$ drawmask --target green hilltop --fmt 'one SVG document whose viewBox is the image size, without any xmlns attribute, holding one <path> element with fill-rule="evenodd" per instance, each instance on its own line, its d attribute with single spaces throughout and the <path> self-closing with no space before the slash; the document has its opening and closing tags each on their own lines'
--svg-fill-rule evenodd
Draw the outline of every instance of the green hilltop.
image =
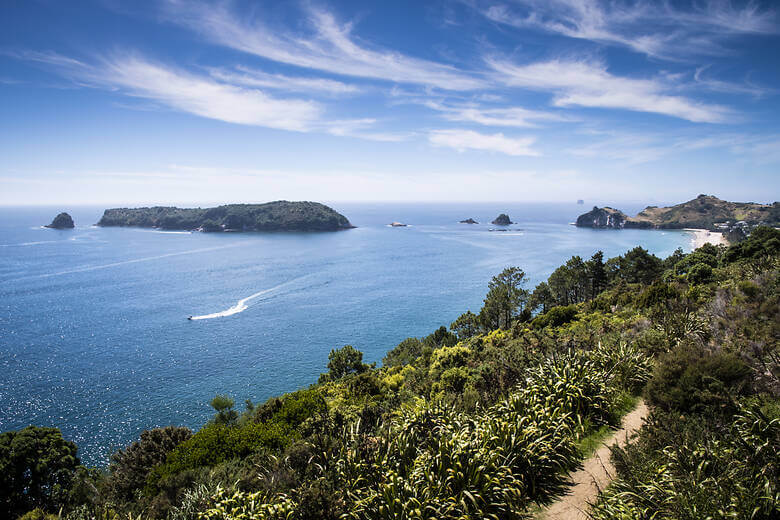
<svg viewBox="0 0 780 520">
<path fill-rule="evenodd" d="M 207 232 L 234 231 L 334 231 L 348 229 L 353 227 L 347 218 L 329 207 L 316 202 L 302 202 L 276 201 L 262 204 L 232 204 L 209 208 L 152 207 L 107 209 L 97 225 L 106 227 L 115 226 L 126 226 L 156 228 L 167 230 L 199 230 Z"/>
<path fill-rule="evenodd" d="M 728 231 L 736 227 L 745 227 L 750 228 L 761 225 L 776 227 L 780 226 L 780 201 L 769 204 L 731 202 L 722 200 L 716 197 L 702 194 L 696 198 L 683 203 L 667 207 L 648 206 L 634 217 L 630 217 L 618 210 L 607 207 L 602 208 L 594 207 L 593 210 L 578 217 L 576 225 L 580 227 L 613 228 L 669 229 L 696 228 L 717 231 Z"/>
</svg>

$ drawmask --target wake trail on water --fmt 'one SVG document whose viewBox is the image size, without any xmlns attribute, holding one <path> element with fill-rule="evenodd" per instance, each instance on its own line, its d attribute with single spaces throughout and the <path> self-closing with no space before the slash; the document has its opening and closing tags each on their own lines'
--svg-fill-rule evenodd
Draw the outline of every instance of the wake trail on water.
<svg viewBox="0 0 780 520">
<path fill-rule="evenodd" d="M 201 320 L 225 317 L 240 313 L 247 309 L 248 307 L 247 303 L 263 295 L 271 293 L 279 290 L 296 282 L 313 276 L 311 273 L 288 281 L 270 288 L 259 291 L 249 296 L 239 300 L 235 305 L 225 310 L 209 314 L 189 317 L 192 320 Z"/>
</svg>

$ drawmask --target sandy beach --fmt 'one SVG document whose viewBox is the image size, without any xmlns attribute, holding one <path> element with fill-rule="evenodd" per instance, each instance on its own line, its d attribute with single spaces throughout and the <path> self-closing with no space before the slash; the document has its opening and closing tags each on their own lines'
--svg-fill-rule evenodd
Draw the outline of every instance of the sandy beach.
<svg viewBox="0 0 780 520">
<path fill-rule="evenodd" d="M 717 232 L 712 232 L 705 229 L 699 229 L 687 228 L 683 230 L 693 233 L 692 242 L 692 246 L 694 250 L 707 243 L 715 245 L 728 245 L 728 242 L 723 235 L 723 233 Z"/>
</svg>

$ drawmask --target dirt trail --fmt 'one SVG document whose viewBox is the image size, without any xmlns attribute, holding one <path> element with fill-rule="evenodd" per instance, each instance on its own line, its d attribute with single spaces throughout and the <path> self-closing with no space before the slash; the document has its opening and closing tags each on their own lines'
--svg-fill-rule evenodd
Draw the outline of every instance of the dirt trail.
<svg viewBox="0 0 780 520">
<path fill-rule="evenodd" d="M 567 494 L 540 512 L 536 518 L 540 520 L 586 520 L 588 504 L 594 502 L 600 489 L 604 489 L 611 480 L 615 473 L 614 468 L 609 459 L 610 455 L 609 447 L 616 443 L 621 447 L 625 445 L 627 437 L 629 437 L 641 427 L 644 419 L 648 415 L 648 410 L 644 402 L 640 401 L 637 407 L 623 418 L 620 429 L 604 440 L 601 447 L 589 458 L 583 462 L 583 468 L 571 474 L 572 486 Z"/>
</svg>

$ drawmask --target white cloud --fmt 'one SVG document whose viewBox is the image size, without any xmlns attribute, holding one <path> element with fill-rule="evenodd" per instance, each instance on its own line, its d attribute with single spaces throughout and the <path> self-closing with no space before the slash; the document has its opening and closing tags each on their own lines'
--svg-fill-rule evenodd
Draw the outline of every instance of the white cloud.
<svg viewBox="0 0 780 520">
<path fill-rule="evenodd" d="M 340 91 L 349 90 L 349 85 L 334 81 L 273 75 L 254 70 L 251 76 L 236 76 L 213 69 L 210 76 L 199 75 L 147 60 L 137 56 L 125 54 L 103 59 L 93 65 L 56 54 L 27 51 L 13 54 L 17 58 L 51 65 L 62 74 L 82 86 L 111 89 L 131 97 L 144 99 L 153 103 L 128 107 L 133 109 L 154 110 L 165 107 L 211 119 L 238 124 L 304 132 L 319 132 L 374 141 L 395 142 L 407 139 L 412 134 L 383 132 L 372 130 L 377 121 L 372 118 L 348 119 L 331 119 L 324 116 L 325 110 L 321 103 L 309 100 L 274 97 L 257 88 L 248 88 L 247 84 L 266 83 L 281 90 L 286 83 L 291 89 Z"/>
<path fill-rule="evenodd" d="M 498 152 L 513 156 L 536 156 L 541 155 L 536 151 L 531 147 L 536 140 L 532 137 L 513 138 L 507 137 L 502 133 L 490 134 L 483 134 L 470 130 L 454 129 L 430 130 L 428 137 L 430 143 L 437 146 L 454 148 L 460 152 L 470 149 Z"/>
<path fill-rule="evenodd" d="M 499 80 L 507 85 L 541 91 L 554 93 L 553 105 L 561 107 L 575 105 L 587 107 L 613 108 L 662 114 L 692 121 L 714 123 L 726 121 L 730 113 L 725 107 L 695 102 L 685 97 L 666 94 L 669 87 L 659 80 L 626 78 L 610 74 L 603 65 L 584 61 L 568 61 L 554 60 L 526 65 L 517 65 L 503 60 L 489 59 L 488 63 L 496 72 Z"/>
<path fill-rule="evenodd" d="M 478 4 L 481 12 L 492 21 L 522 29 L 534 28 L 568 37 L 627 47 L 650 56 L 673 59 L 692 54 L 726 54 L 730 52 L 720 42 L 733 34 L 779 33 L 776 12 L 771 9 L 760 9 L 753 1 L 742 7 L 734 7 L 730 2 L 716 1 L 697 3 L 688 9 L 675 7 L 666 2 L 645 2 L 585 0 L 515 0 L 504 4 Z"/>
<path fill-rule="evenodd" d="M 519 107 L 484 108 L 479 106 L 456 106 L 433 102 L 428 102 L 424 105 L 441 113 L 446 120 L 458 122 L 470 122 L 486 126 L 515 127 L 537 127 L 539 122 L 568 121 L 573 119 L 562 115 L 543 111 L 531 110 Z"/>
<path fill-rule="evenodd" d="M 262 71 L 238 65 L 235 70 L 211 69 L 210 73 L 212 77 L 222 82 L 250 87 L 267 88 L 292 92 L 321 93 L 334 95 L 353 94 L 360 91 L 359 87 L 334 80 L 321 78 L 307 77 L 296 77 L 278 74 L 272 74 Z"/>
<path fill-rule="evenodd" d="M 157 64 L 135 57 L 123 57 L 108 60 L 90 77 L 94 81 L 126 90 L 129 95 L 149 99 L 181 111 L 208 118 L 232 123 L 306 132 L 321 117 L 322 109 L 317 103 L 306 100 L 274 98 L 257 89 L 249 89 L 223 83 Z"/>
<path fill-rule="evenodd" d="M 277 28 L 271 29 L 255 17 L 251 20 L 231 10 L 224 4 L 214 4 L 197 1 L 168 0 L 166 12 L 168 19 L 172 22 L 191 28 L 215 43 L 274 61 L 335 74 L 430 86 L 448 90 L 471 90 L 486 86 L 483 81 L 452 66 L 409 56 L 393 51 L 375 48 L 361 42 L 352 33 L 352 24 L 339 24 L 332 14 L 322 10 L 307 8 L 308 21 L 313 30 L 313 34 L 305 35 L 294 34 Z"/>
<path fill-rule="evenodd" d="M 770 164 L 780 162 L 780 136 L 775 134 L 765 135 L 730 133 L 723 133 L 702 137 L 699 133 L 655 134 L 643 134 L 612 132 L 595 132 L 594 135 L 605 136 L 602 139 L 566 150 L 572 155 L 603 160 L 618 160 L 627 164 L 638 164 L 658 161 L 674 155 L 710 150 L 727 153 L 735 157 L 756 164 Z"/>
</svg>

